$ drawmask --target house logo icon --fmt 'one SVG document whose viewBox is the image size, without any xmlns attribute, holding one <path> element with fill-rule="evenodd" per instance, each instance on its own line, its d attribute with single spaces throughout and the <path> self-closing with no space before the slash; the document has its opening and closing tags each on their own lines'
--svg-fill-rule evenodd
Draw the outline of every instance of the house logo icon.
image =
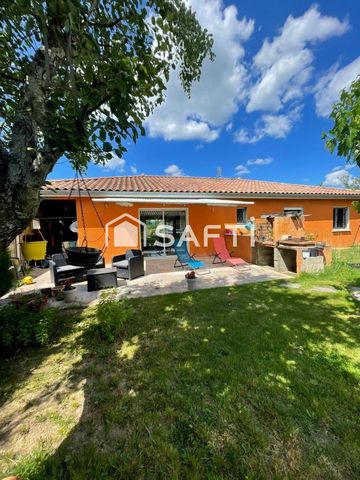
<svg viewBox="0 0 360 480">
<path fill-rule="evenodd" d="M 142 245 L 146 247 L 147 241 L 147 235 L 146 224 L 137 218 L 129 214 L 125 213 L 105 224 L 105 246 L 108 247 L 109 243 L 109 227 L 113 227 L 113 245 L 116 247 L 122 247 L 137 248 L 139 245 L 139 234 L 141 231 L 141 227 L 143 227 Z"/>
</svg>

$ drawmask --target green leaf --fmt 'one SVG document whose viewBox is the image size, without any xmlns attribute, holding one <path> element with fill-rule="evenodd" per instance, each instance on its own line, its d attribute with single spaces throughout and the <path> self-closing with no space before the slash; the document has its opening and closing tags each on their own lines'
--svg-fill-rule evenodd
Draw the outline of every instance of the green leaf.
<svg viewBox="0 0 360 480">
<path fill-rule="evenodd" d="M 104 141 L 106 142 L 103 142 L 103 150 L 106 152 L 111 152 L 113 150 L 112 145 L 108 142 Z"/>
</svg>

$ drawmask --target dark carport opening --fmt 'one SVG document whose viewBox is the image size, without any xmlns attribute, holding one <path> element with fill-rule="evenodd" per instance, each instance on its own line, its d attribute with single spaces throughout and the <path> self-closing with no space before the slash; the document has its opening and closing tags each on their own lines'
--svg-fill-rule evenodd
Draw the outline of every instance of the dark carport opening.
<svg viewBox="0 0 360 480">
<path fill-rule="evenodd" d="M 70 229 L 71 224 L 76 221 L 76 204 L 75 200 L 42 200 L 38 210 L 37 217 L 40 221 L 41 231 L 44 237 L 47 241 L 47 255 L 51 255 L 62 252 L 63 242 L 75 242 L 75 246 L 77 239 L 77 233 L 72 232 Z"/>
</svg>

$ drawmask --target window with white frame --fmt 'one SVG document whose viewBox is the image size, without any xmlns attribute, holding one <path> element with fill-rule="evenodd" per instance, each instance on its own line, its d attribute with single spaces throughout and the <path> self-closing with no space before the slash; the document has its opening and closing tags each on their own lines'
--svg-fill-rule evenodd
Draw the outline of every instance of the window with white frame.
<svg viewBox="0 0 360 480">
<path fill-rule="evenodd" d="M 333 210 L 333 229 L 336 230 L 345 230 L 349 229 L 349 207 L 335 207 Z"/>
<path fill-rule="evenodd" d="M 247 208 L 245 207 L 241 208 L 238 208 L 237 211 L 237 224 L 246 224 L 247 220 Z"/>
</svg>

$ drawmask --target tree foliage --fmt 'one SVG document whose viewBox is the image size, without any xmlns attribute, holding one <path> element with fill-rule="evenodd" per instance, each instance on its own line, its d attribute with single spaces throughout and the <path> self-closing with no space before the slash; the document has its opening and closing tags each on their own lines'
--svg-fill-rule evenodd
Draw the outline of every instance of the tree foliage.
<svg viewBox="0 0 360 480">
<path fill-rule="evenodd" d="M 344 187 L 348 189 L 356 190 L 360 190 L 360 177 L 355 177 L 348 175 L 346 175 L 341 178 L 341 181 Z"/>
<path fill-rule="evenodd" d="M 206 57 L 213 58 L 211 34 L 200 26 L 193 11 L 184 0 L 2 0 L 0 7 L 0 117 L 2 122 L 0 136 L 0 208 L 4 211 L 7 228 L 0 228 L 0 250 L 25 227 L 36 211 L 40 188 L 59 157 L 65 154 L 76 169 L 85 169 L 90 159 L 103 164 L 115 154 L 122 156 L 126 139 L 136 141 L 143 128 L 143 123 L 154 107 L 163 101 L 166 85 L 171 69 L 176 69 L 185 91 L 189 94 L 192 82 L 200 78 L 202 63 Z"/>
<path fill-rule="evenodd" d="M 348 189 L 355 190 L 359 190 L 360 192 L 360 177 L 355 177 L 348 175 L 346 175 L 341 178 L 341 181 L 344 187 Z M 360 213 L 360 201 L 354 201 L 352 204 L 355 209 Z"/>
<path fill-rule="evenodd" d="M 332 154 L 336 150 L 337 155 L 345 157 L 350 162 L 356 163 L 360 167 L 360 75 L 351 85 L 349 89 L 341 92 L 340 100 L 334 104 L 330 117 L 334 121 L 334 125 L 328 133 L 324 133 L 323 137 L 326 141 L 326 146 Z"/>
<path fill-rule="evenodd" d="M 112 147 L 110 140 L 116 143 L 116 152 L 121 156 L 124 151 L 124 139 L 129 137 L 135 141 L 142 130 L 142 123 L 153 107 L 162 101 L 166 82 L 169 76 L 170 69 L 179 65 L 179 73 L 184 89 L 189 93 L 192 81 L 199 79 L 201 65 L 205 56 L 210 54 L 212 42 L 208 33 L 200 27 L 194 15 L 182 0 L 150 0 L 146 2 L 134 0 L 49 0 L 45 2 L 30 0 L 5 0 L 0 10 L 0 18 L 2 29 L 0 54 L 1 74 L 0 92 L 1 96 L 0 115 L 4 120 L 1 140 L 10 142 L 14 124 L 27 85 L 30 81 L 38 83 L 32 87 L 46 100 L 31 104 L 32 109 L 39 108 L 47 125 L 39 124 L 37 143 L 33 147 L 37 150 L 51 146 L 52 150 L 60 149 L 73 160 L 84 166 L 90 157 L 104 159 L 103 152 L 110 158 Z M 37 63 L 43 64 L 42 78 L 32 78 Z"/>
</svg>

